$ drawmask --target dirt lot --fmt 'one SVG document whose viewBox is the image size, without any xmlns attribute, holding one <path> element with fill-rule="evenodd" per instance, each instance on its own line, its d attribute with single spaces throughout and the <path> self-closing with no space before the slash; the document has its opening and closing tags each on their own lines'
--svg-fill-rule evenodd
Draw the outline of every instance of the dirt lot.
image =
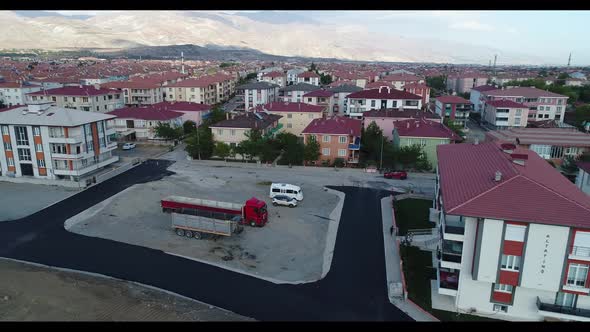
<svg viewBox="0 0 590 332">
<path fill-rule="evenodd" d="M 174 169 L 177 174 L 156 182 L 136 185 L 93 207 L 66 222 L 66 228 L 72 232 L 144 246 L 187 257 L 250 274 L 276 282 L 298 283 L 315 281 L 321 278 L 330 216 L 340 199 L 336 194 L 325 191 L 319 183 L 294 183 L 303 187 L 304 199 L 297 208 L 273 207 L 268 196 L 269 188 L 268 180 L 248 170 L 236 170 L 233 176 L 222 179 L 196 166 L 189 169 Z M 241 234 L 216 240 L 197 240 L 177 236 L 170 227 L 170 216 L 161 212 L 160 200 L 169 195 L 176 195 L 240 203 L 253 196 L 266 201 L 269 206 L 269 223 L 263 228 L 246 227 Z M 331 232 L 336 232 L 337 227 L 330 227 Z"/>
<path fill-rule="evenodd" d="M 78 188 L 68 188 L 59 186 L 41 185 L 37 184 L 4 182 L 0 180 L 0 221 L 14 220 L 25 217 L 63 199 L 79 192 Z"/>
<path fill-rule="evenodd" d="M 205 304 L 123 281 L 63 271 L 0 259 L 0 321 L 245 321 L 251 319 Z"/>
</svg>

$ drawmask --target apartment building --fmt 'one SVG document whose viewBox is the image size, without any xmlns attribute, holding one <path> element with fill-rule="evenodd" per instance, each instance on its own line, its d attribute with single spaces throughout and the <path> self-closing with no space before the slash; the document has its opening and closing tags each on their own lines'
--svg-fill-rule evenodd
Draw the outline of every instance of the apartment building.
<svg viewBox="0 0 590 332">
<path fill-rule="evenodd" d="M 146 80 L 141 80 L 113 82 L 109 82 L 101 85 L 101 87 L 108 89 L 113 89 L 119 91 L 123 96 L 123 103 L 127 106 L 136 106 L 151 105 L 165 101 L 164 100 L 164 89 L 161 84 L 152 80 Z"/>
<path fill-rule="evenodd" d="M 509 100 L 492 100 L 486 102 L 485 106 L 482 113 L 482 120 L 494 129 L 505 129 L 515 127 L 521 127 L 523 128 L 527 126 L 529 109 L 526 105 Z"/>
<path fill-rule="evenodd" d="M 306 69 L 302 68 L 292 68 L 294 69 L 289 69 L 286 74 L 287 74 L 287 85 L 293 85 L 297 83 L 297 79 L 298 75 L 306 71 Z"/>
<path fill-rule="evenodd" d="M 326 106 L 313 105 L 299 102 L 300 103 L 295 103 L 274 102 L 265 105 L 261 105 L 253 109 L 256 112 L 264 112 L 280 116 L 278 127 L 284 131 L 299 136 L 309 123 L 315 119 L 322 118 L 326 111 Z"/>
<path fill-rule="evenodd" d="M 480 113 L 483 109 L 485 105 L 485 101 L 486 99 L 484 95 L 481 93 L 488 91 L 497 90 L 498 88 L 494 86 L 490 85 L 482 85 L 484 86 L 480 86 L 472 88 L 470 92 L 470 101 L 472 105 L 474 113 L 475 112 Z"/>
<path fill-rule="evenodd" d="M 235 94 L 235 86 L 236 80 L 233 76 L 222 74 L 215 74 L 192 79 L 188 79 L 172 84 L 167 85 L 165 89 L 167 101 L 183 101 L 207 104 L 211 105 L 223 102 L 229 100 L 231 95 Z"/>
<path fill-rule="evenodd" d="M 404 90 L 404 87 L 408 84 L 424 84 L 425 80 L 424 79 L 411 74 L 403 73 L 398 73 L 394 74 L 388 75 L 380 79 L 379 82 L 387 82 L 391 84 L 395 89 L 400 90 Z"/>
<path fill-rule="evenodd" d="M 213 136 L 214 141 L 218 142 L 222 142 L 229 145 L 233 149 L 241 142 L 248 139 L 246 133 L 252 130 L 260 130 L 263 136 L 267 137 L 271 137 L 280 131 L 279 120 L 281 117 L 280 115 L 270 114 L 263 112 L 248 112 L 244 114 L 236 115 L 227 113 L 227 119 L 210 126 Z"/>
<path fill-rule="evenodd" d="M 271 72 L 265 73 L 261 76 L 261 82 L 265 82 L 275 84 L 279 86 L 280 87 L 285 87 L 287 84 L 287 74 L 281 71 L 275 71 Z"/>
<path fill-rule="evenodd" d="M 204 119 L 208 118 L 212 109 L 211 105 L 186 102 L 163 102 L 152 105 L 152 108 L 167 111 L 172 111 L 182 113 L 182 117 L 181 119 L 182 123 L 189 121 L 194 122 L 197 126 L 201 125 Z"/>
<path fill-rule="evenodd" d="M 257 74 L 257 81 L 259 82 L 263 81 L 263 76 L 273 72 L 283 72 L 283 68 L 281 67 L 269 67 L 259 71 Z"/>
<path fill-rule="evenodd" d="M 410 109 L 416 109 L 418 110 L 422 108 L 422 99 L 420 96 L 407 92 L 394 89 L 390 87 L 383 86 L 377 89 L 364 90 L 352 93 L 347 96 L 347 107 L 345 114 L 350 117 L 358 118 L 362 118 L 364 112 L 377 109 L 387 109 L 391 108 Z"/>
<path fill-rule="evenodd" d="M 361 127 L 362 125 L 360 120 L 343 117 L 334 117 L 330 118 L 321 118 L 315 119 L 302 131 L 305 145 L 310 139 L 319 142 L 321 155 L 317 161 L 311 163 L 315 165 L 332 165 L 337 158 L 343 159 L 346 164 L 358 164 L 359 160 L 361 135 Z"/>
<path fill-rule="evenodd" d="M 283 88 L 279 89 L 279 101 L 288 102 L 303 102 L 303 95 L 313 91 L 320 90 L 320 87 L 318 86 L 306 83 L 297 83 L 299 84 L 290 85 Z"/>
<path fill-rule="evenodd" d="M 344 84 L 346 85 L 341 85 L 328 89 L 332 94 L 330 109 L 330 115 L 340 115 L 346 111 L 347 105 L 347 96 L 354 92 L 362 91 L 362 88 L 354 85 L 350 85 Z"/>
<path fill-rule="evenodd" d="M 575 183 L 578 188 L 587 194 L 590 195 L 590 162 L 578 162 L 577 165 L 579 169 L 578 172 Z"/>
<path fill-rule="evenodd" d="M 577 157 L 587 151 L 590 151 L 590 134 L 578 131 L 576 128 L 511 128 L 506 130 L 486 131 L 486 140 L 511 142 L 515 144 L 520 148 L 529 149 L 535 152 L 544 159 L 549 159 L 557 161 L 567 156 Z"/>
<path fill-rule="evenodd" d="M 296 79 L 296 83 L 305 83 L 317 86 L 319 86 L 320 82 L 320 76 L 314 72 L 308 71 L 303 72 L 298 74 Z"/>
<path fill-rule="evenodd" d="M 27 104 L 33 104 L 50 102 L 59 107 L 89 112 L 96 112 L 105 113 L 124 106 L 123 98 L 119 90 L 100 88 L 97 86 L 65 86 L 60 88 L 39 91 L 27 94 Z"/>
<path fill-rule="evenodd" d="M 114 116 L 93 112 L 87 112 L 54 106 L 50 103 L 44 103 L 19 107 L 0 112 L 0 125 L 3 145 L 0 149 L 0 177 L 15 177 L 82 182 L 90 181 L 107 166 L 119 160 L 111 152 L 118 147 L 112 139 L 115 132 L 113 127 L 106 122 Z"/>
<path fill-rule="evenodd" d="M 113 120 L 110 120 L 110 126 L 115 128 L 118 140 L 133 141 L 164 140 L 156 135 L 155 128 L 160 124 L 168 124 L 174 128 L 182 126 L 183 113 L 150 106 L 144 107 L 130 107 L 118 109 L 107 114 L 113 116 Z"/>
<path fill-rule="evenodd" d="M 430 101 L 430 87 L 424 84 L 420 83 L 409 83 L 404 85 L 402 90 L 419 96 L 422 97 L 422 101 L 423 109 L 427 107 Z"/>
<path fill-rule="evenodd" d="M 272 83 L 264 81 L 259 82 L 251 83 L 241 85 L 236 88 L 236 94 L 242 96 L 244 101 L 244 110 L 248 110 L 253 107 L 277 101 L 279 94 L 279 85 Z"/>
<path fill-rule="evenodd" d="M 326 113 L 330 112 L 330 105 L 332 104 L 333 92 L 321 89 L 319 90 L 312 91 L 303 95 L 303 102 L 308 104 L 320 106 L 325 107 Z"/>
<path fill-rule="evenodd" d="M 34 92 L 39 91 L 43 88 L 40 85 L 32 84 L 25 82 L 26 83 L 16 82 L 0 82 L 0 101 L 5 105 L 9 107 L 19 105 L 26 105 L 26 94 Z"/>
<path fill-rule="evenodd" d="M 569 97 L 555 93 L 531 87 L 516 87 L 507 89 L 493 90 L 482 92 L 486 102 L 488 101 L 505 99 L 524 104 L 529 107 L 529 120 L 558 120 L 558 122 L 563 123 L 565 114 L 565 110 L 567 103 Z"/>
<path fill-rule="evenodd" d="M 383 131 L 383 135 L 391 141 L 393 140 L 393 132 L 395 123 L 401 121 L 417 119 L 424 119 L 433 122 L 442 123 L 441 117 L 431 112 L 412 109 L 401 110 L 399 109 L 381 109 L 377 110 L 373 110 L 363 113 L 363 126 L 365 129 L 373 122 Z"/>
<path fill-rule="evenodd" d="M 460 97 L 456 96 L 443 96 L 436 98 L 435 107 L 435 113 L 444 119 L 448 117 L 448 120 L 453 122 L 457 125 L 465 127 L 468 120 L 471 109 L 471 105 L 470 101 Z"/>
<path fill-rule="evenodd" d="M 488 76 L 484 74 L 476 73 L 464 73 L 462 74 L 452 74 L 447 77 L 446 87 L 449 92 L 454 92 L 458 94 L 466 93 L 470 92 L 472 88 L 484 85 L 488 82 Z"/>
<path fill-rule="evenodd" d="M 590 283 L 588 271 L 590 264 L 590 196 L 586 195 L 544 160 L 531 151 L 518 148 L 514 144 L 485 143 L 481 144 L 451 144 L 437 146 L 438 163 L 434 205 L 429 219 L 436 222 L 439 230 L 439 248 L 436 265 L 437 277 L 432 283 L 432 304 L 434 308 L 489 317 L 496 319 L 537 321 L 546 320 L 590 321 Z"/>
</svg>

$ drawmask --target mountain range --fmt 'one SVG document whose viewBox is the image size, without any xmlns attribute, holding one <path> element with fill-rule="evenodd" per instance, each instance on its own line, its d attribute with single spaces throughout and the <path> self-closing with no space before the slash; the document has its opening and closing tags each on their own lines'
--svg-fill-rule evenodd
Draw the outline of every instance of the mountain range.
<svg viewBox="0 0 590 332">
<path fill-rule="evenodd" d="M 541 59 L 524 54 L 511 54 L 498 49 L 424 38 L 406 38 L 401 34 L 393 32 L 375 33 L 358 24 L 350 23 L 337 24 L 324 22 L 304 12 L 239 12 L 235 13 L 180 11 L 142 11 L 108 12 L 91 15 L 66 16 L 54 12 L 36 11 L 0 11 L 0 49 L 37 49 L 56 50 L 99 49 L 127 53 L 132 50 L 153 50 L 153 46 L 196 45 L 203 52 L 207 50 L 230 50 L 239 56 L 246 54 L 250 57 L 265 54 L 272 56 L 325 58 L 360 61 L 401 62 L 459 63 L 487 64 L 491 54 L 499 54 L 505 63 L 522 64 L 541 64 Z M 184 52 L 187 58 L 191 58 L 193 54 Z"/>
</svg>

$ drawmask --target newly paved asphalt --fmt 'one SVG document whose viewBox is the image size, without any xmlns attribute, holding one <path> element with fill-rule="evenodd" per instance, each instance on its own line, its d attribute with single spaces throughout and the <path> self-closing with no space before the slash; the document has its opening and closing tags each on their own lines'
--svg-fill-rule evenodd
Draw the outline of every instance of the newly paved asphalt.
<svg viewBox="0 0 590 332">
<path fill-rule="evenodd" d="M 278 285 L 259 279 L 179 257 L 166 254 L 161 251 L 104 239 L 89 237 L 68 232 L 63 227 L 64 221 L 115 194 L 135 184 L 157 180 L 172 173 L 165 169 L 173 162 L 164 160 L 151 160 L 123 174 L 82 192 L 25 218 L 0 224 L 0 256 L 65 268 L 92 272 L 141 283 L 164 289 L 259 320 L 268 321 L 296 320 L 331 321 L 355 320 L 374 321 L 411 321 L 409 317 L 390 303 L 387 296 L 385 264 L 381 220 L 380 199 L 390 193 L 373 189 L 350 187 L 332 187 L 346 193 L 331 269 L 325 278 L 317 282 L 299 285 Z"/>
</svg>

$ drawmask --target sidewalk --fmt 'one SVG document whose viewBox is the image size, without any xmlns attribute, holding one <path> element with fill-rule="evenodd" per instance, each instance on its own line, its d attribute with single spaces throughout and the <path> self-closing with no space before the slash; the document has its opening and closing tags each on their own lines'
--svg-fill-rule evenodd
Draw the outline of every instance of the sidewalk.
<svg viewBox="0 0 590 332">
<path fill-rule="evenodd" d="M 430 322 L 439 320 L 434 317 L 423 309 L 416 305 L 404 296 L 396 296 L 395 292 L 396 286 L 401 284 L 405 292 L 405 288 L 400 263 L 401 261 L 395 237 L 390 234 L 390 228 L 393 222 L 393 211 L 391 205 L 391 197 L 386 197 L 381 200 L 381 207 L 382 211 L 385 258 L 387 281 L 388 296 L 391 303 L 407 314 L 416 321 L 425 321 Z"/>
</svg>

